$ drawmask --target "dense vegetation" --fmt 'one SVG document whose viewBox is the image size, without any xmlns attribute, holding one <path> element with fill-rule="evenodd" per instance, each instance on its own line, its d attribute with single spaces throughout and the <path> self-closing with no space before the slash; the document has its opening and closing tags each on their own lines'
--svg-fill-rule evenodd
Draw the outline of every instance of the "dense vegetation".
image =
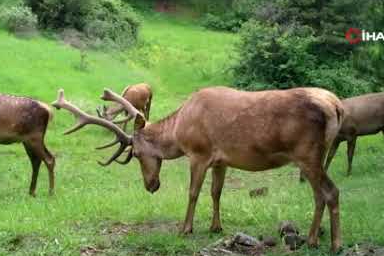
<svg viewBox="0 0 384 256">
<path fill-rule="evenodd" d="M 138 162 L 134 160 L 127 166 L 113 165 L 107 168 L 99 167 L 96 162 L 111 153 L 94 151 L 94 147 L 111 140 L 111 134 L 100 129 L 91 127 L 71 136 L 64 137 L 61 133 L 73 124 L 73 117 L 62 111 L 55 111 L 55 115 L 47 134 L 47 145 L 57 156 L 57 188 L 55 197 L 49 197 L 47 191 L 47 177 L 45 167 L 39 173 L 37 198 L 31 198 L 27 194 L 31 171 L 29 162 L 21 145 L 0 146 L 0 201 L 0 255 L 14 256 L 35 255 L 43 256 L 54 255 L 114 255 L 182 256 L 192 255 L 206 245 L 234 232 L 242 231 L 256 236 L 260 234 L 277 236 L 276 226 L 279 221 L 288 219 L 296 222 L 304 234 L 311 224 L 313 210 L 312 191 L 308 184 L 299 184 L 297 168 L 290 166 L 264 173 L 249 173 L 232 169 L 228 171 L 222 201 L 223 234 L 215 235 L 208 232 L 211 214 L 210 179 L 208 174 L 197 208 L 194 234 L 187 237 L 179 236 L 177 229 L 185 214 L 188 196 L 189 174 L 187 162 L 182 159 L 163 163 L 160 191 L 153 195 L 147 193 L 144 188 Z M 213 31 L 202 28 L 195 20 L 170 14 L 160 14 L 150 10 L 152 3 L 141 3 L 141 8 L 147 8 L 142 15 L 137 44 L 122 51 L 95 51 L 91 49 L 79 50 L 64 44 L 59 40 L 53 40 L 55 32 L 40 29 L 43 33 L 27 40 L 16 37 L 0 28 L 0 92 L 32 97 L 48 103 L 55 99 L 58 87 L 64 88 L 68 99 L 94 115 L 96 106 L 103 103 L 98 99 L 105 85 L 119 92 L 128 84 L 147 82 L 154 88 L 154 95 L 150 121 L 155 121 L 174 111 L 193 92 L 202 87 L 214 85 L 228 85 L 235 81 L 230 71 L 237 61 L 235 48 L 242 34 Z M 345 147 L 341 148 L 330 169 L 330 175 L 341 191 L 341 220 L 344 246 L 366 241 L 384 246 L 384 206 L 382 185 L 384 180 L 384 147 L 382 135 L 359 139 L 352 177 L 345 177 Z M 321 238 L 321 247 L 315 251 L 304 247 L 291 255 L 298 256 L 328 256 L 330 236 L 327 213 L 323 221 L 325 236 Z M 249 189 L 268 186 L 268 195 L 255 199 L 248 197 Z M 16 0 L 3 0 L 0 4 L 0 9 L 12 10 Z M 243 29 L 262 29 L 265 25 L 260 21 L 247 27 Z M 359 58 L 370 63 L 374 60 L 380 65 L 380 58 L 374 59 L 363 54 Z M 285 251 L 280 245 L 270 256 L 282 255 Z M 311 63 L 311 56 L 301 52 L 301 58 Z M 294 51 L 301 50 L 298 46 L 290 51 L 287 56 L 295 56 Z M 197 10 L 205 10 L 203 5 L 196 5 Z M 282 44 L 281 56 L 288 47 Z M 367 65 L 363 66 L 370 72 L 376 72 Z M 32 13 L 31 20 L 37 20 L 37 16 Z M 338 66 L 341 71 L 350 67 Z M 369 51 L 376 51 L 373 44 Z M 134 1 L 126 1 L 134 6 Z M 9 11 L 7 17 L 15 12 Z M 18 20 L 23 15 L 16 15 Z"/>
</svg>

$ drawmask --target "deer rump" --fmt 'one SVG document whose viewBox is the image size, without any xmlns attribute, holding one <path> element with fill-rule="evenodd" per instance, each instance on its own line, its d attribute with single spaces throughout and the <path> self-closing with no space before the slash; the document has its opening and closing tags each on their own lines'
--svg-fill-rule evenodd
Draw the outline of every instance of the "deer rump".
<svg viewBox="0 0 384 256">
<path fill-rule="evenodd" d="M 331 107 L 331 102 L 336 102 L 335 97 L 327 91 L 316 89 L 295 89 L 284 91 L 244 92 L 226 88 L 209 88 L 197 92 L 191 99 L 187 101 L 177 114 L 177 123 L 175 129 L 176 139 L 179 143 L 182 151 L 187 155 L 199 155 L 203 156 L 210 155 L 211 166 L 223 165 L 251 171 L 260 171 L 282 166 L 292 161 L 298 160 L 302 149 L 303 158 L 312 147 L 323 147 L 323 151 L 330 145 L 337 133 L 340 126 L 340 121 L 335 106 Z"/>
</svg>

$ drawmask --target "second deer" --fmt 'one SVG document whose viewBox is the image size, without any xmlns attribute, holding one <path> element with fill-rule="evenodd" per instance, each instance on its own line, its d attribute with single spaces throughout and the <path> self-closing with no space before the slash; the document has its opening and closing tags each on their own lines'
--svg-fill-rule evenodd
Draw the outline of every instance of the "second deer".
<svg viewBox="0 0 384 256">
<path fill-rule="evenodd" d="M 145 83 L 128 86 L 124 89 L 121 96 L 128 101 L 137 109 L 144 114 L 145 117 L 148 121 L 149 117 L 152 98 L 152 91 L 150 86 Z M 108 107 L 104 105 L 102 111 L 101 108 L 97 108 L 97 112 L 99 116 L 106 119 L 110 121 L 114 120 L 120 113 L 124 112 L 126 117 L 122 120 L 118 121 L 115 121 L 115 123 L 123 123 L 123 130 L 126 130 L 127 122 L 131 119 L 128 114 L 121 105 L 117 105 Z"/>
</svg>

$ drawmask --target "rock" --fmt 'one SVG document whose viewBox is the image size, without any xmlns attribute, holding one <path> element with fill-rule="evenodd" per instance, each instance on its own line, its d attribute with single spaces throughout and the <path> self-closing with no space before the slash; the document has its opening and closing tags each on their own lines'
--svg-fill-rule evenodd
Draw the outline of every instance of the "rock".
<svg viewBox="0 0 384 256">
<path fill-rule="evenodd" d="M 260 244 L 260 241 L 257 239 L 253 237 L 240 232 L 239 232 L 235 234 L 234 239 L 234 243 L 236 243 L 241 245 L 250 246 L 255 246 Z"/>
<path fill-rule="evenodd" d="M 347 249 L 343 251 L 341 255 L 344 256 L 383 256 L 384 254 L 384 247 L 381 247 L 367 243 L 358 243 L 353 245 L 352 245 Z"/>
<path fill-rule="evenodd" d="M 256 197 L 263 196 L 267 195 L 268 191 L 268 188 L 266 187 L 260 187 L 262 188 L 257 188 L 250 191 L 249 193 L 250 197 Z"/>
<path fill-rule="evenodd" d="M 264 245 L 269 247 L 273 247 L 277 245 L 277 239 L 275 237 L 267 236 L 268 237 L 264 237 L 262 240 L 262 241 Z"/>
<path fill-rule="evenodd" d="M 279 224 L 278 231 L 280 235 L 281 238 L 288 234 L 294 234 L 299 235 L 299 231 L 295 224 L 289 221 L 284 221 Z"/>
<path fill-rule="evenodd" d="M 300 236 L 294 233 L 291 233 L 284 236 L 284 241 L 285 245 L 287 245 L 291 251 L 297 250 L 298 249 L 304 244 L 306 240 L 305 237 Z"/>
<path fill-rule="evenodd" d="M 204 256 L 211 256 L 232 255 L 241 255 L 260 256 L 264 253 L 265 249 L 264 243 L 259 241 L 257 238 L 248 235 L 240 232 L 235 234 L 235 235 L 223 238 L 212 244 L 202 249 L 199 253 L 199 255 Z"/>
</svg>

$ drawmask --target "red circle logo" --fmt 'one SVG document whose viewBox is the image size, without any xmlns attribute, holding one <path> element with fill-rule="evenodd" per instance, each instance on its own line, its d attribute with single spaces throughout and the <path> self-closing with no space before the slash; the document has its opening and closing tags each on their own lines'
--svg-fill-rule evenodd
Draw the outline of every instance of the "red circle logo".
<svg viewBox="0 0 384 256">
<path fill-rule="evenodd" d="M 360 29 L 356 28 L 351 28 L 346 32 L 345 37 L 350 44 L 356 44 L 362 41 L 362 31 Z"/>
</svg>

